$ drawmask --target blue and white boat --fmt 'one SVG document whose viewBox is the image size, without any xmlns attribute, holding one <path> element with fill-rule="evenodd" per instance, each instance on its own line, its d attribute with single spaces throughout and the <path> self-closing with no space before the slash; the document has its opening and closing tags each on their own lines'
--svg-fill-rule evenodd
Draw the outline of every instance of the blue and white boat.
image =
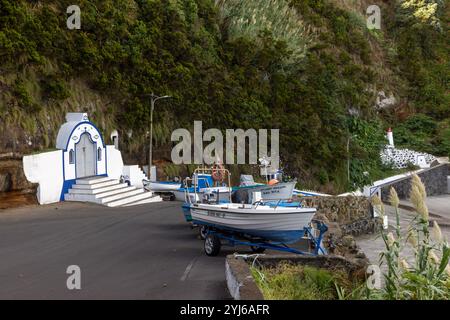
<svg viewBox="0 0 450 320">
<path fill-rule="evenodd" d="M 228 198 L 231 191 L 231 188 L 225 185 L 218 186 L 214 186 L 214 181 L 211 174 L 201 173 L 194 173 L 192 180 L 192 186 L 187 186 L 187 182 L 185 182 L 184 186 L 172 191 L 174 195 L 176 200 L 186 202 L 200 202 L 202 198 L 205 194 L 209 197 L 215 197 L 221 199 Z M 190 199 L 187 198 L 189 195 Z"/>
<path fill-rule="evenodd" d="M 239 204 L 235 203 L 221 204 L 210 204 L 194 203 L 190 205 L 190 213 L 194 224 L 214 229 L 239 233 L 251 237 L 257 237 L 276 243 L 292 243 L 298 241 L 304 234 L 304 230 L 308 227 L 316 212 L 316 208 L 310 208 L 278 206 L 272 206 L 256 204 Z"/>
</svg>

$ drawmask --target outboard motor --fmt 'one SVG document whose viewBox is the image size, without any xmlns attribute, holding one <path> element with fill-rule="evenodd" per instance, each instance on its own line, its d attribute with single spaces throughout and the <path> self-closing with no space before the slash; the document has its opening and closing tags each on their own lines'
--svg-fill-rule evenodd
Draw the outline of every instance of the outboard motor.
<svg viewBox="0 0 450 320">
<path fill-rule="evenodd" d="M 202 203 L 210 204 L 215 203 L 217 199 L 216 198 L 216 194 L 212 192 L 210 193 L 205 193 L 203 194 Z"/>
</svg>

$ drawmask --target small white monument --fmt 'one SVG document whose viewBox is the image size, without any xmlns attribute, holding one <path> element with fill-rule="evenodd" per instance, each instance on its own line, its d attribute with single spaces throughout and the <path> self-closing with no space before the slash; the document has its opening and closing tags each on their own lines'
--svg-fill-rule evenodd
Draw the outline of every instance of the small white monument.
<svg viewBox="0 0 450 320">
<path fill-rule="evenodd" d="M 392 129 L 390 128 L 388 128 L 387 133 L 387 137 L 389 145 L 389 146 L 394 147 L 395 147 L 394 142 Z"/>
<path fill-rule="evenodd" d="M 124 166 L 120 152 L 114 145 L 106 145 L 100 132 L 94 124 L 90 122 L 86 113 L 67 113 L 66 122 L 60 127 L 57 137 L 56 148 L 60 150 L 24 156 L 23 161 L 24 172 L 27 179 L 33 183 L 38 183 L 37 197 L 40 204 L 45 204 L 63 201 L 88 201 L 113 206 L 150 202 L 151 193 L 144 193 L 141 180 L 141 172 L 137 166 L 133 172 L 138 172 L 137 178 L 131 177 L 138 186 L 129 186 L 124 183 L 120 183 L 120 179 L 124 173 Z"/>
</svg>

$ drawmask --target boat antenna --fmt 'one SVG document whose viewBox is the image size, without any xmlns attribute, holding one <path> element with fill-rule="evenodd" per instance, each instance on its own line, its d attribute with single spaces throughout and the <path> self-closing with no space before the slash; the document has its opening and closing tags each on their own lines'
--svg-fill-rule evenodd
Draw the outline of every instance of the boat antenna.
<svg viewBox="0 0 450 320">
<path fill-rule="evenodd" d="M 267 156 L 265 156 L 261 158 L 260 157 L 259 161 L 261 165 L 264 169 L 266 179 L 266 183 L 268 183 L 268 175 L 267 168 L 268 168 L 271 161 Z"/>
</svg>

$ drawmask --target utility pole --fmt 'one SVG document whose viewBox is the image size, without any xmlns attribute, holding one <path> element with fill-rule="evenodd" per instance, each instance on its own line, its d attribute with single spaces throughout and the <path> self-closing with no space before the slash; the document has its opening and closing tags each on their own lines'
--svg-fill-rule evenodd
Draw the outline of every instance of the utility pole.
<svg viewBox="0 0 450 320">
<path fill-rule="evenodd" d="M 172 98 L 169 96 L 158 96 L 152 93 L 150 96 L 151 100 L 150 119 L 150 128 L 149 147 L 149 157 L 148 172 L 148 176 L 149 180 L 151 180 L 151 176 L 152 158 L 152 149 L 153 129 L 153 113 L 156 100 L 157 101 L 161 99 L 163 99 Z"/>
<path fill-rule="evenodd" d="M 347 149 L 346 147 L 347 153 L 347 179 L 349 186 L 350 184 L 350 141 L 357 137 L 357 135 L 356 134 L 348 136 L 347 141 Z"/>
</svg>

